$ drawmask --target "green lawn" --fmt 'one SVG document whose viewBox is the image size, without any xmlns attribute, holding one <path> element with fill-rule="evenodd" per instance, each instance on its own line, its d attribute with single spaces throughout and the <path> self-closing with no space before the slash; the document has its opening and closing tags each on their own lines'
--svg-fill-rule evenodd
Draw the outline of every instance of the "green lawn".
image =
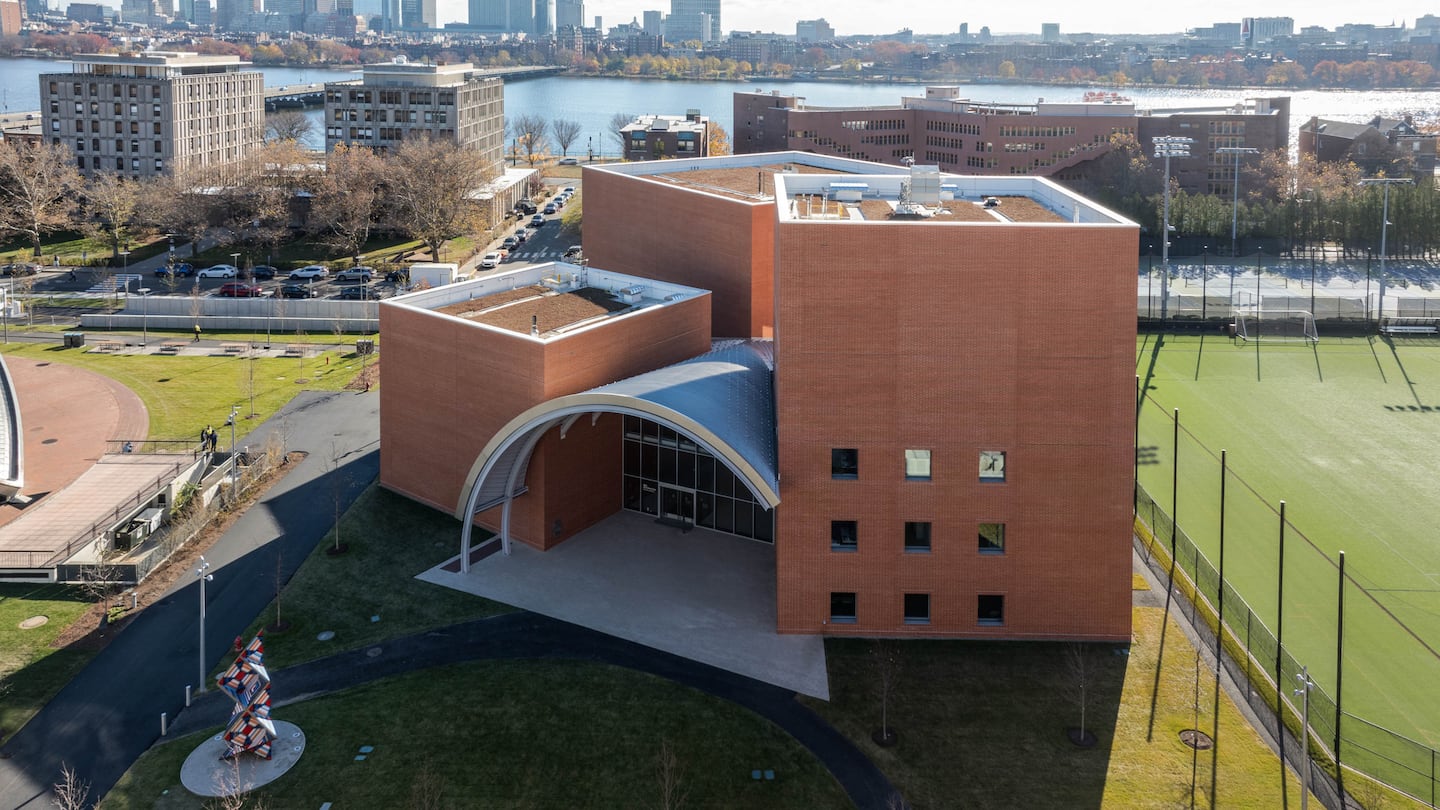
<svg viewBox="0 0 1440 810">
<path fill-rule="evenodd" d="M 665 741 L 673 749 L 685 808 L 765 807 L 817 810 L 850 806 L 840 787 L 813 757 L 785 733 L 759 717 L 724 701 L 649 675 L 603 665 L 569 661 L 509 662 L 477 662 L 414 673 L 274 710 L 274 718 L 295 723 L 306 733 L 307 749 L 292 771 L 254 795 L 272 807 L 316 808 L 329 801 L 337 807 L 643 808 L 661 806 L 657 759 Z M 204 805 L 179 785 L 179 766 L 204 736 L 198 734 L 161 744 L 145 754 L 103 801 L 102 808 L 199 808 Z M 441 801 L 428 805 L 417 800 L 416 785 L 427 774 L 438 787 Z M 752 769 L 774 769 L 775 781 L 753 781 Z M 362 744 L 375 747 L 363 762 L 354 760 Z"/>
<path fill-rule="evenodd" d="M 33 261 L 50 265 L 57 254 L 62 265 L 78 265 L 102 266 L 107 264 L 112 255 L 110 245 L 103 239 L 92 238 L 73 232 L 59 232 L 42 239 L 42 261 L 33 256 L 33 246 L 26 241 L 13 239 L 0 243 L 0 264 Z M 168 241 L 160 235 L 134 238 L 129 245 L 129 261 L 138 261 L 168 251 Z M 117 266 L 124 263 L 116 259 Z"/>
<path fill-rule="evenodd" d="M 423 630 L 512 611 L 512 607 L 414 579 L 416 575 L 458 554 L 460 525 L 455 519 L 372 484 L 344 516 L 340 526 L 340 541 L 348 546 L 348 553 L 332 557 L 325 552 L 334 545 L 333 533 L 311 553 L 281 595 L 281 619 L 290 625 L 282 632 L 269 631 L 266 635 L 266 661 L 271 666 L 286 666 Z M 274 603 L 246 631 L 247 639 L 276 620 Z M 334 640 L 317 642 L 316 635 L 325 630 L 336 632 Z"/>
<path fill-rule="evenodd" d="M 1440 491 L 1432 484 L 1440 470 L 1435 440 L 1440 422 L 1440 344 L 1426 339 L 1323 338 L 1318 345 L 1236 343 L 1217 337 L 1143 336 L 1137 354 L 1137 373 L 1150 385 L 1140 427 L 1141 483 L 1163 508 L 1170 509 L 1173 407 L 1181 411 L 1179 525 L 1216 564 L 1219 550 L 1219 449 L 1226 448 L 1229 471 L 1226 499 L 1226 575 L 1268 628 L 1275 628 L 1278 560 L 1278 501 L 1287 503 L 1284 640 L 1298 660 L 1308 665 L 1318 684 L 1333 695 L 1338 571 L 1331 561 L 1346 550 L 1347 573 L 1374 595 L 1373 601 L 1351 585 L 1346 593 L 1345 709 L 1432 746 L 1440 745 L 1440 701 L 1434 700 L 1433 685 L 1440 682 L 1440 659 L 1395 622 L 1398 618 L 1431 647 L 1440 646 L 1440 548 L 1431 537 L 1440 520 Z"/>
<path fill-rule="evenodd" d="M 832 701 L 806 701 L 866 752 L 916 807 L 1063 807 L 1168 808 L 1190 806 L 1192 751 L 1177 738 L 1180 731 L 1195 727 L 1214 734 L 1214 675 L 1201 671 L 1199 717 L 1194 713 L 1195 652 L 1171 619 L 1163 636 L 1164 652 L 1157 690 L 1156 668 L 1161 656 L 1163 610 L 1138 607 L 1134 613 L 1134 642 L 1123 656 L 1124 645 L 1087 645 L 1089 673 L 1087 726 L 1099 739 L 1094 748 L 1079 748 L 1069 741 L 1065 729 L 1079 725 L 1079 701 L 1071 645 L 1055 643 L 919 641 L 900 644 L 900 665 L 889 716 L 901 739 L 894 748 L 879 748 L 869 736 L 881 724 L 873 641 L 831 640 L 826 643 Z M 1228 699 L 1221 699 L 1215 802 L 1210 801 L 1211 753 L 1201 752 L 1195 796 L 1197 807 L 1281 807 L 1281 770 L 1278 758 L 1263 745 Z M 1291 803 L 1299 800 L 1298 781 L 1286 778 Z"/>
<path fill-rule="evenodd" d="M 348 352 L 329 351 L 303 360 L 288 358 L 249 359 L 223 356 L 192 357 L 149 355 L 112 355 L 62 348 L 55 344 L 11 344 L 3 348 L 6 354 L 80 366 L 112 378 L 134 391 L 149 409 L 151 438 L 195 438 L 204 425 L 223 423 L 233 404 L 241 406 L 240 432 L 273 414 L 302 390 L 339 390 L 360 372 L 360 360 Z M 251 367 L 253 361 L 254 418 L 250 418 Z"/>
<path fill-rule="evenodd" d="M 91 605 L 77 590 L 49 584 L 0 584 L 0 741 L 5 740 L 16 731 L 90 660 L 94 653 L 69 649 L 54 649 L 52 645 L 61 632 Z M 22 630 L 19 626 L 21 622 L 36 616 L 45 616 L 48 622 L 36 629 Z"/>
</svg>

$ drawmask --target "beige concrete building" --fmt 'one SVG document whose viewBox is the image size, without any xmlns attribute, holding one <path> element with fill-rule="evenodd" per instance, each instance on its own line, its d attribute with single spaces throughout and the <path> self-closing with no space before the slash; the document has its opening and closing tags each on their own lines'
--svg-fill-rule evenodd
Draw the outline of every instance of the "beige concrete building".
<svg viewBox="0 0 1440 810">
<path fill-rule="evenodd" d="M 366 146 L 381 152 L 407 138 L 425 137 L 450 140 L 479 152 L 491 176 L 503 172 L 504 124 L 504 81 L 465 63 L 446 65 L 421 64 L 398 61 L 365 66 L 361 83 L 327 83 L 325 112 L 327 152 L 339 144 Z"/>
<path fill-rule="evenodd" d="M 234 56 L 201 55 L 188 52 L 149 52 L 113 55 L 91 54 L 74 56 L 70 72 L 39 75 L 44 137 L 74 149 L 78 168 L 87 176 L 109 172 L 136 179 L 186 168 L 219 167 L 235 164 L 264 143 L 263 75 Z"/>
</svg>

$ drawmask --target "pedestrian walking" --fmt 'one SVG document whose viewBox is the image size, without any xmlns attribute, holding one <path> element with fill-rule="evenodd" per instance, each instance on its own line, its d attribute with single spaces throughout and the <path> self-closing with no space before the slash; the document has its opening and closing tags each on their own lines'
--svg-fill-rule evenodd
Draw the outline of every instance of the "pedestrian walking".
<svg viewBox="0 0 1440 810">
<path fill-rule="evenodd" d="M 194 327 L 194 338 L 192 342 L 199 342 L 201 338 L 201 327 L 197 322 Z"/>
</svg>

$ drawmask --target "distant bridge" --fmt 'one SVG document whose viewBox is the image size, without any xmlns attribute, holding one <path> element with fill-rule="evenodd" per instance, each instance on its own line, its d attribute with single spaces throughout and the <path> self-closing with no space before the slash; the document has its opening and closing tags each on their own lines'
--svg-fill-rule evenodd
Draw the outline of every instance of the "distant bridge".
<svg viewBox="0 0 1440 810">
<path fill-rule="evenodd" d="M 324 106 L 324 89 L 326 84 L 358 84 L 362 81 L 357 78 L 332 82 L 320 82 L 272 87 L 267 87 L 264 92 L 265 110 L 272 111 L 283 109 L 300 109 L 313 106 Z M 566 68 L 555 66 L 523 66 L 507 68 L 485 69 L 483 73 L 500 77 L 507 81 L 513 81 L 562 73 Z"/>
</svg>

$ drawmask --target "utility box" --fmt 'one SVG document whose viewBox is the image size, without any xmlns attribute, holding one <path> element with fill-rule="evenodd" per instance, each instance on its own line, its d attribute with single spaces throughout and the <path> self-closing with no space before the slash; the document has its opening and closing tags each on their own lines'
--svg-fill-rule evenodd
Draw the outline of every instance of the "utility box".
<svg viewBox="0 0 1440 810">
<path fill-rule="evenodd" d="M 409 266 L 409 280 L 412 289 L 424 287 L 436 287 L 461 281 L 458 263 L 416 263 Z"/>
<path fill-rule="evenodd" d="M 357 356 L 368 356 L 374 353 L 375 344 L 373 339 L 357 339 L 355 345 Z"/>
</svg>

